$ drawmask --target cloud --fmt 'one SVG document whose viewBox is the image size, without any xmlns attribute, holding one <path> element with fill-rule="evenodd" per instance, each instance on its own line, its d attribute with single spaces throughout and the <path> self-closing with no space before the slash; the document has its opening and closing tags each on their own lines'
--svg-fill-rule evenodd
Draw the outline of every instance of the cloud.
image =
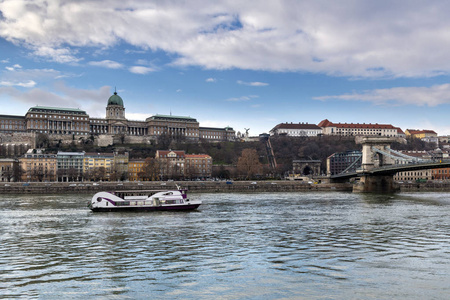
<svg viewBox="0 0 450 300">
<path fill-rule="evenodd" d="M 239 80 L 236 82 L 241 85 L 253 86 L 257 87 L 262 86 L 266 86 L 270 85 L 268 83 L 258 82 L 246 82 Z"/>
<path fill-rule="evenodd" d="M 209 82 L 217 82 L 217 79 L 215 78 L 208 78 L 204 81 Z"/>
<path fill-rule="evenodd" d="M 398 87 L 386 89 L 382 89 L 368 90 L 361 93 L 357 93 L 338 95 L 332 95 L 316 97 L 312 99 L 325 101 L 330 100 L 360 101 L 367 102 L 371 102 L 378 105 L 383 105 L 387 104 L 392 105 L 404 105 L 427 106 L 431 107 L 443 104 L 450 104 L 450 84 L 444 84 L 440 85 L 434 85 L 430 87 Z"/>
<path fill-rule="evenodd" d="M 63 82 L 58 82 L 55 87 L 55 92 L 50 92 L 46 90 L 38 88 L 34 88 L 23 92 L 13 87 L 0 87 L 0 96 L 5 96 L 13 102 L 18 102 L 26 105 L 33 106 L 39 105 L 43 106 L 58 107 L 79 108 L 87 111 L 91 117 L 101 116 L 105 116 L 105 107 L 108 100 L 111 95 L 111 88 L 107 86 L 102 87 L 96 90 L 78 89 L 66 86 Z"/>
<path fill-rule="evenodd" d="M 123 65 L 120 63 L 114 61 L 108 60 L 105 60 L 101 61 L 92 61 L 88 63 L 89 65 L 96 66 L 113 69 L 118 69 L 123 68 Z"/>
<path fill-rule="evenodd" d="M 34 49 L 34 55 L 47 58 L 55 62 L 62 63 L 76 63 L 82 60 L 82 58 L 77 58 L 74 54 L 77 52 L 68 48 L 53 48 L 46 46 L 39 46 Z"/>
<path fill-rule="evenodd" d="M 131 73 L 140 74 L 144 75 L 150 73 L 150 72 L 154 72 L 156 71 L 155 68 L 142 66 L 132 66 L 134 67 L 130 67 L 129 70 Z"/>
<path fill-rule="evenodd" d="M 219 1 L 192 1 L 182 2 L 164 1 L 152 2 L 136 0 L 103 2 L 103 1 L 45 0 L 27 1 L 5 0 L 0 2 L 0 37 L 21 46 L 27 47 L 33 55 L 60 63 L 76 64 L 82 60 L 84 51 L 94 51 L 98 49 L 108 49 L 121 45 L 131 49 L 126 53 L 165 51 L 174 66 L 197 66 L 207 69 L 234 69 L 322 73 L 334 76 L 367 77 L 414 77 L 433 76 L 450 73 L 448 28 L 450 23 L 447 13 L 450 9 L 450 2 L 442 1 L 423 2 L 397 1 L 322 1 L 268 0 L 262 5 L 255 5 L 251 2 L 229 0 Z M 141 74 L 152 72 L 151 68 L 133 67 L 129 71 Z"/>
<path fill-rule="evenodd" d="M 235 102 L 239 102 L 250 101 L 252 99 L 260 97 L 256 95 L 251 95 L 247 96 L 235 97 L 227 99 L 226 101 Z"/>
<path fill-rule="evenodd" d="M 30 80 L 26 82 L 14 82 L 4 81 L 0 81 L 0 86 L 17 86 L 29 88 L 34 87 L 36 84 L 36 82 L 32 80 Z"/>
</svg>

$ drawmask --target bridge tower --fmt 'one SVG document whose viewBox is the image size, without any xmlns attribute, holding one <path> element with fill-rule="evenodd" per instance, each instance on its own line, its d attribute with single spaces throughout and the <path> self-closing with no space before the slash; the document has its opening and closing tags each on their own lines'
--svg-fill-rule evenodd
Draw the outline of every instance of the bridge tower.
<svg viewBox="0 0 450 300">
<path fill-rule="evenodd" d="M 391 143 L 398 140 L 396 138 L 382 137 L 363 137 L 359 142 L 362 146 L 362 164 L 361 169 L 357 170 L 357 172 L 360 177 L 359 183 L 355 184 L 352 191 L 359 192 L 375 192 L 392 193 L 397 191 L 398 187 L 395 183 L 392 175 L 372 175 L 371 171 L 375 168 L 392 165 L 395 163 L 393 157 L 388 155 L 383 155 L 383 153 L 389 153 Z"/>
</svg>

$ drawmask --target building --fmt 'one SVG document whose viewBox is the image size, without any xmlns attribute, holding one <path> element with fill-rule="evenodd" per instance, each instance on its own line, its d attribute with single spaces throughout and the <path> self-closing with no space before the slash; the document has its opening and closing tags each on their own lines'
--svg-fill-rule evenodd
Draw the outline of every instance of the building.
<svg viewBox="0 0 450 300">
<path fill-rule="evenodd" d="M 212 160 L 211 156 L 204 154 L 185 154 L 185 177 L 189 179 L 207 179 L 211 177 L 212 173 Z"/>
<path fill-rule="evenodd" d="M 14 159 L 0 159 L 0 181 L 3 182 L 8 182 L 15 181 L 17 180 L 16 176 L 20 175 L 16 173 L 19 166 L 18 160 Z"/>
<path fill-rule="evenodd" d="M 416 138 L 429 143 L 434 143 L 437 147 L 439 144 L 439 140 L 438 136 L 436 132 L 432 130 L 422 130 L 410 129 L 406 129 L 405 133 L 407 137 Z"/>
<path fill-rule="evenodd" d="M 369 136 L 373 135 L 391 137 L 400 137 L 398 128 L 392 125 L 388 124 L 380 124 L 362 123 L 364 124 L 356 123 L 333 123 L 326 119 L 322 121 L 317 125 L 322 129 L 324 135 L 329 135 L 352 136 Z"/>
<path fill-rule="evenodd" d="M 114 153 L 91 153 L 89 152 L 84 154 L 83 159 L 83 177 L 88 180 L 99 181 L 107 181 L 111 180 L 111 174 L 113 170 L 114 162 Z M 117 180 L 115 177 L 113 180 Z"/>
<path fill-rule="evenodd" d="M 342 152 L 331 154 L 327 159 L 327 175 L 334 175 L 346 172 L 350 173 L 361 167 L 361 163 L 362 153 L 361 151 L 348 151 Z"/>
<path fill-rule="evenodd" d="M 314 124 L 302 123 L 294 123 L 281 123 L 277 125 L 272 129 L 268 132 L 271 136 L 276 135 L 283 135 L 295 137 L 306 137 L 317 136 L 322 134 L 322 128 Z"/>
<path fill-rule="evenodd" d="M 157 150 L 155 157 L 159 164 L 160 168 L 160 176 L 161 180 L 168 179 L 179 179 L 184 178 L 185 172 L 185 152 L 183 151 L 161 150 Z"/>
<path fill-rule="evenodd" d="M 85 111 L 78 109 L 49 107 L 41 106 L 36 106 L 29 109 L 25 116 L 26 130 L 28 132 L 43 133 L 53 135 L 83 135 L 87 136 L 90 132 L 89 127 L 89 117 Z"/>
<path fill-rule="evenodd" d="M 20 132 L 26 132 L 26 124 L 25 117 L 21 116 L 7 115 L 0 115 L 0 131 L 3 132 L 7 133 Z"/>
<path fill-rule="evenodd" d="M 38 150 L 29 150 L 23 157 L 19 159 L 20 165 L 22 172 L 22 181 L 35 181 L 39 182 L 48 181 L 55 181 L 57 177 L 57 154 L 44 154 Z"/>
<path fill-rule="evenodd" d="M 436 132 L 432 130 L 423 130 L 411 129 L 407 129 L 405 132 L 406 136 L 409 137 L 421 139 L 431 137 L 437 137 L 438 136 Z"/>
<path fill-rule="evenodd" d="M 128 180 L 131 181 L 140 181 L 141 179 L 140 175 L 139 175 L 143 170 L 145 164 L 145 160 L 141 159 L 133 159 L 128 161 Z"/>
<path fill-rule="evenodd" d="M 140 137 L 145 138 L 138 141 L 142 142 L 146 139 L 152 139 L 154 140 L 163 135 L 197 141 L 201 139 L 209 141 L 234 141 L 236 134 L 232 127 L 218 128 L 200 127 L 198 122 L 195 118 L 183 116 L 163 115 L 154 115 L 142 121 L 128 120 L 125 115 L 125 108 L 123 100 L 115 91 L 107 102 L 105 118 L 90 118 L 86 111 L 73 108 L 66 108 L 39 106 L 35 106 L 30 108 L 24 117 L 20 116 L 6 115 L 0 115 L 0 133 L 13 133 L 17 132 L 56 135 L 60 138 L 70 138 L 75 139 L 75 135 L 80 137 L 107 135 L 125 137 Z"/>
<path fill-rule="evenodd" d="M 56 154 L 57 162 L 57 180 L 60 182 L 78 181 L 82 181 L 84 156 L 85 152 L 59 152 Z"/>
</svg>

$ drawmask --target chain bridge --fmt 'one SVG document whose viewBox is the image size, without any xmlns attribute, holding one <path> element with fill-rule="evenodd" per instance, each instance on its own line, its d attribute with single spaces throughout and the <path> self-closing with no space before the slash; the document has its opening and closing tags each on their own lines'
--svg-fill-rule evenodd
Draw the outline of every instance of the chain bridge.
<svg viewBox="0 0 450 300">
<path fill-rule="evenodd" d="M 345 169 L 342 173 L 330 176 L 331 181 L 338 182 L 346 181 L 354 177 L 360 177 L 359 182 L 354 185 L 353 190 L 359 192 L 393 192 L 398 191 L 398 185 L 395 184 L 393 177 L 396 173 L 400 172 L 440 168 L 450 168 L 450 160 L 436 159 L 427 160 L 406 155 L 390 148 L 391 143 L 397 140 L 396 138 L 380 137 L 364 137 L 360 142 L 362 145 L 362 153 L 361 157 L 357 162 L 361 161 L 361 167 L 354 172 L 347 172 Z"/>
</svg>

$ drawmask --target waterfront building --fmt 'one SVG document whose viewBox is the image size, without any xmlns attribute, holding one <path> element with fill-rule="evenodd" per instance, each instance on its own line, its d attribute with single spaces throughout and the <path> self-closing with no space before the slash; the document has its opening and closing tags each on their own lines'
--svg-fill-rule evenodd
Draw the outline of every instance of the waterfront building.
<svg viewBox="0 0 450 300">
<path fill-rule="evenodd" d="M 84 155 L 84 152 L 59 152 L 56 154 L 57 160 L 57 179 L 59 182 L 80 181 L 82 180 Z"/>
<path fill-rule="evenodd" d="M 17 171 L 18 166 L 19 168 L 19 163 L 17 159 L 10 159 L 6 158 L 8 159 L 0 159 L 0 181 L 3 182 L 9 182 L 16 181 L 16 176 L 18 176 Z"/>
<path fill-rule="evenodd" d="M 128 163 L 128 180 L 131 181 L 140 181 L 141 179 L 139 174 L 142 172 L 145 164 L 145 160 L 143 159 L 130 159 Z"/>
<path fill-rule="evenodd" d="M 186 178 L 191 179 L 206 179 L 211 177 L 212 173 L 212 157 L 208 155 L 204 154 L 185 154 L 185 174 Z"/>
<path fill-rule="evenodd" d="M 88 180 L 100 181 L 109 181 L 112 173 L 114 162 L 114 153 L 93 153 L 87 152 L 89 153 L 84 153 L 83 160 L 83 177 Z"/>
<path fill-rule="evenodd" d="M 281 123 L 277 125 L 269 131 L 270 136 L 278 135 L 282 135 L 294 137 L 305 137 L 318 136 L 322 134 L 322 128 L 314 124 L 302 123 L 294 123 Z"/>
<path fill-rule="evenodd" d="M 351 173 L 356 171 L 356 169 L 361 167 L 361 163 L 362 151 L 347 151 L 345 152 L 341 152 L 335 153 L 331 155 L 327 158 L 327 175 L 334 175 L 339 174 L 345 172 Z"/>
<path fill-rule="evenodd" d="M 127 152 L 123 153 L 115 152 L 114 155 L 113 168 L 111 176 L 111 180 L 118 180 L 122 181 L 128 179 L 128 171 L 129 153 Z"/>
<path fill-rule="evenodd" d="M 399 133 L 398 128 L 390 124 L 380 124 L 362 123 L 364 124 L 356 123 L 333 123 L 326 119 L 317 124 L 322 128 L 324 135 L 329 135 L 352 136 L 369 136 L 373 135 L 391 137 L 399 137 Z"/>
<path fill-rule="evenodd" d="M 49 181 L 55 181 L 57 177 L 57 154 L 45 154 L 38 150 L 29 150 L 24 156 L 19 159 L 21 170 L 22 176 L 21 180 L 29 182 L 32 181 L 38 182 Z"/>
<path fill-rule="evenodd" d="M 399 172 L 394 175 L 394 180 L 398 182 L 403 182 L 410 183 L 418 181 L 425 181 L 433 179 L 433 173 L 431 169 L 424 170 L 420 170 L 403 172 Z M 442 153 L 436 153 L 424 151 L 398 151 L 401 153 L 408 156 L 427 160 L 438 159 L 442 158 Z M 408 161 L 401 160 L 397 160 L 393 163 L 398 164 L 408 164 Z"/>
<path fill-rule="evenodd" d="M 185 171 L 185 152 L 183 151 L 161 150 L 157 150 L 155 157 L 159 163 L 160 169 L 160 177 L 163 181 L 163 179 L 179 179 L 184 177 Z"/>
</svg>

